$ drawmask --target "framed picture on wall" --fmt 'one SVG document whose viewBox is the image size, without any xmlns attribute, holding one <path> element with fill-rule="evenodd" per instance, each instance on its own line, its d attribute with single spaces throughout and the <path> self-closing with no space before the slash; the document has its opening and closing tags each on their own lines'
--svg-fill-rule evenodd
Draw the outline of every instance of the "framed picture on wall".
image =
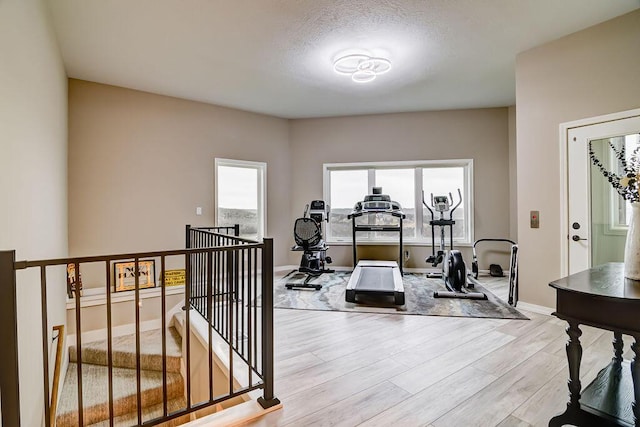
<svg viewBox="0 0 640 427">
<path fill-rule="evenodd" d="M 131 261 L 132 262 L 114 262 L 114 291 L 118 292 L 131 290 L 135 290 L 135 262 Z M 155 287 L 155 261 L 151 260 L 140 260 L 138 263 L 138 279 L 139 289 L 151 288 Z"/>
<path fill-rule="evenodd" d="M 185 286 L 186 273 L 186 269 L 172 269 L 165 271 L 164 282 L 165 287 L 177 286 Z"/>
</svg>

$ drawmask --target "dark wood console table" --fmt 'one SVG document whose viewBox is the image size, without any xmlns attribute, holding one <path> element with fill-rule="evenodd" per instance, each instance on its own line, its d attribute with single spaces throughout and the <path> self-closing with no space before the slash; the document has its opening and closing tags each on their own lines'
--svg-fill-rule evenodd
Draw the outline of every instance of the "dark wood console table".
<svg viewBox="0 0 640 427">
<path fill-rule="evenodd" d="M 609 263 L 551 282 L 550 286 L 556 289 L 556 311 L 554 315 L 568 322 L 567 332 L 569 339 L 566 348 L 569 371 L 569 400 L 566 411 L 550 420 L 549 426 L 560 426 L 567 424 L 582 426 L 640 426 L 640 364 L 636 362 L 640 359 L 640 282 L 623 278 L 623 263 Z M 599 372 L 595 380 L 583 390 L 580 381 L 580 365 L 582 354 L 582 348 L 579 339 L 582 333 L 579 328 L 580 324 L 613 331 L 613 357 L 610 363 Z M 631 362 L 623 360 L 623 334 L 631 336 L 634 341 L 631 346 L 635 358 Z"/>
</svg>

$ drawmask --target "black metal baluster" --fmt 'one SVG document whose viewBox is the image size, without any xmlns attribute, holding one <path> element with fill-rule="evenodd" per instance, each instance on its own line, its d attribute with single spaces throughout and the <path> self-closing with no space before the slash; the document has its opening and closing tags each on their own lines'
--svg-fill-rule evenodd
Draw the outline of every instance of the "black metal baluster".
<svg viewBox="0 0 640 427">
<path fill-rule="evenodd" d="M 167 399 L 168 395 L 167 384 L 167 352 L 166 345 L 167 339 L 166 332 L 167 334 L 166 313 L 166 285 L 165 281 L 166 267 L 165 255 L 162 255 L 160 260 L 161 268 L 161 316 L 162 338 L 162 374 L 163 378 L 162 382 L 163 404 L 163 416 L 166 417 L 168 413 L 168 404 Z"/>
<path fill-rule="evenodd" d="M 135 334 L 136 356 L 136 379 L 137 401 L 137 410 L 138 424 L 142 424 L 142 401 L 141 396 L 142 392 L 141 379 L 141 368 L 140 327 L 140 315 L 139 274 L 139 258 L 136 257 L 134 261 L 134 274 L 135 296 Z"/>
<path fill-rule="evenodd" d="M 114 415 L 113 388 L 113 343 L 112 322 L 111 303 L 112 305 L 111 290 L 111 263 L 109 259 L 105 263 L 105 273 L 106 281 L 105 285 L 106 293 L 106 297 L 107 327 L 107 354 L 108 376 L 109 409 L 109 423 L 110 427 L 113 427 L 114 423 L 113 419 Z"/>
<path fill-rule="evenodd" d="M 41 303 L 41 315 L 42 337 L 43 354 L 44 394 L 44 401 L 45 419 L 47 425 L 54 425 L 51 419 L 49 389 L 49 343 L 48 326 L 47 303 L 46 276 L 46 266 L 40 266 L 40 281 Z M 64 338 L 59 335 L 58 339 L 62 340 Z"/>
</svg>

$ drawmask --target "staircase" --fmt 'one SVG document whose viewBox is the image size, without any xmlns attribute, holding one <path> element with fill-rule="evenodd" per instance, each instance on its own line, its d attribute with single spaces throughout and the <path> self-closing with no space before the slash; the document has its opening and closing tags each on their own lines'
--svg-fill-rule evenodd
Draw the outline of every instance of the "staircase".
<svg viewBox="0 0 640 427">
<path fill-rule="evenodd" d="M 107 340 L 83 343 L 82 358 L 83 417 L 85 426 L 109 426 L 109 397 L 107 355 Z M 135 334 L 112 338 L 112 361 L 114 426 L 129 426 L 138 424 L 137 411 L 136 349 Z M 162 366 L 162 340 L 161 329 L 142 332 L 140 336 L 140 378 L 142 417 L 143 422 L 162 416 L 163 407 Z M 169 414 L 186 407 L 184 380 L 180 372 L 182 351 L 181 337 L 172 326 L 167 329 L 166 359 L 167 373 L 167 408 Z M 57 427 L 76 426 L 80 425 L 78 418 L 77 348 L 73 345 L 69 350 L 69 364 L 63 386 L 56 418 Z M 163 425 L 172 426 L 181 425 L 189 420 L 188 414 Z"/>
</svg>

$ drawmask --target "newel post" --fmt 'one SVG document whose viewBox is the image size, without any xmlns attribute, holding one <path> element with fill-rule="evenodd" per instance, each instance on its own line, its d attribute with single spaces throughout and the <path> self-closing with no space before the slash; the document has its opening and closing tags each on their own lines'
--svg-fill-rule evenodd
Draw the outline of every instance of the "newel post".
<svg viewBox="0 0 640 427">
<path fill-rule="evenodd" d="M 0 251 L 0 342 L 3 348 L 0 352 L 0 407 L 2 415 L 2 426 L 20 426 L 19 378 L 18 363 L 17 305 L 16 296 L 16 276 L 14 267 L 15 257 L 15 251 Z"/>
<path fill-rule="evenodd" d="M 273 238 L 263 238 L 264 247 L 262 253 L 262 276 L 261 274 L 262 293 L 261 297 L 262 301 L 262 364 L 264 385 L 263 396 L 258 398 L 258 402 L 264 409 L 280 404 L 280 401 L 274 397 L 274 337 L 273 284 Z"/>
</svg>

